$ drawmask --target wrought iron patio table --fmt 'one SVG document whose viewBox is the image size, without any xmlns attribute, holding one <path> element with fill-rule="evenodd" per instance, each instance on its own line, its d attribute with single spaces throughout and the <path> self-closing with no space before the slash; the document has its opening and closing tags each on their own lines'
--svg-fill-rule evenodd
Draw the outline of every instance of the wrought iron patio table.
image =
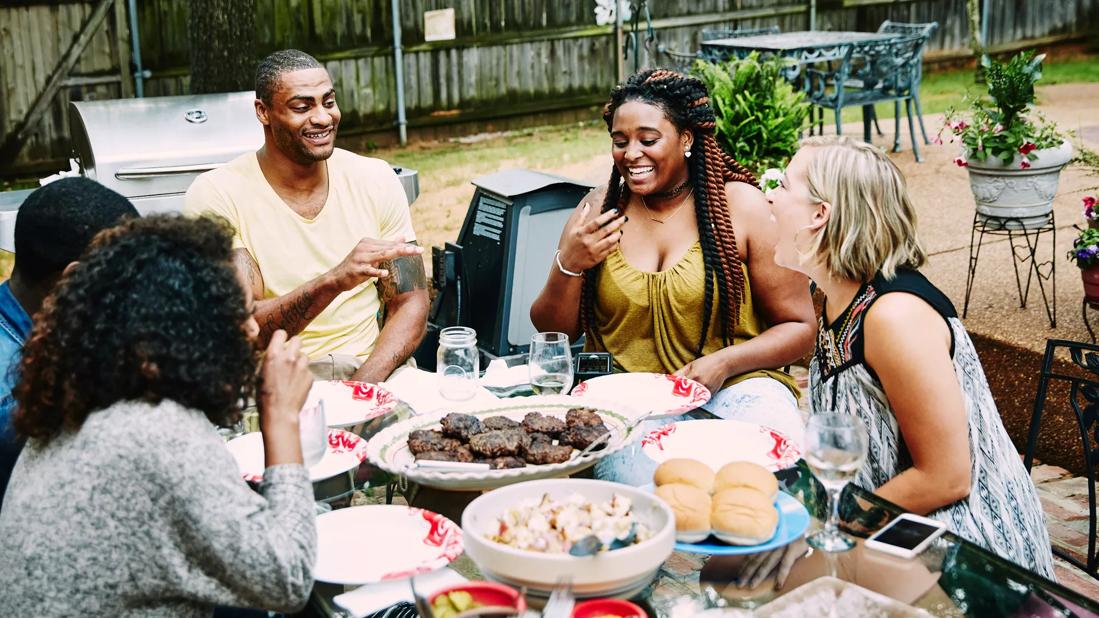
<svg viewBox="0 0 1099 618">
<path fill-rule="evenodd" d="M 905 560 L 863 549 L 862 539 L 885 525 L 904 510 L 857 486 L 849 485 L 839 502 L 843 528 L 860 540 L 854 550 L 834 556 L 816 552 L 798 561 L 783 588 L 775 589 L 773 580 L 766 581 L 758 588 L 743 592 L 731 583 L 744 556 L 710 556 L 676 552 L 666 561 L 653 583 L 634 600 L 655 618 L 675 618 L 696 615 L 705 609 L 746 603 L 750 605 L 776 599 L 800 585 L 830 574 L 937 616 L 1072 616 L 1099 618 L 1099 600 L 1087 598 L 997 556 L 947 531 L 915 559 Z M 803 503 L 813 517 L 812 529 L 827 517 L 824 489 L 816 482 L 804 461 L 799 461 L 796 466 L 777 473 L 782 489 Z M 343 617 L 347 615 L 331 600 L 344 591 L 343 587 L 318 582 L 304 616 Z M 482 579 L 478 569 L 465 555 L 450 566 L 469 579 Z M 687 414 L 694 418 L 715 418 L 703 410 Z"/>
<path fill-rule="evenodd" d="M 795 60 L 784 74 L 788 81 L 797 83 L 801 79 L 803 67 L 817 62 L 844 61 L 844 52 L 848 46 L 893 39 L 902 36 L 896 33 L 878 33 L 851 31 L 796 31 L 790 32 L 703 41 L 700 56 L 706 61 L 722 61 L 731 57 L 744 58 L 755 52 L 767 55 L 776 55 Z M 864 141 L 871 142 L 870 127 L 864 122 Z M 867 111 L 864 107 L 864 116 Z"/>
</svg>

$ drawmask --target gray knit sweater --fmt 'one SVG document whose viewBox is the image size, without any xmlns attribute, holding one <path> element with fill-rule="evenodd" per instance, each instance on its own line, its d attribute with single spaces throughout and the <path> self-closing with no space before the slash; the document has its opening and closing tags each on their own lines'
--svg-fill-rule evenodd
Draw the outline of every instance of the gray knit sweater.
<svg viewBox="0 0 1099 618">
<path fill-rule="evenodd" d="M 202 413 L 168 401 L 155 406 L 143 403 L 121 402 L 90 415 L 79 432 L 62 434 L 45 445 L 29 440 L 16 465 L 0 510 L 0 616 L 210 616 L 215 605 L 264 608 L 290 612 L 304 605 L 311 590 L 316 544 L 312 487 L 302 465 L 283 465 L 267 468 L 259 495 L 248 488 L 215 428 Z"/>
</svg>

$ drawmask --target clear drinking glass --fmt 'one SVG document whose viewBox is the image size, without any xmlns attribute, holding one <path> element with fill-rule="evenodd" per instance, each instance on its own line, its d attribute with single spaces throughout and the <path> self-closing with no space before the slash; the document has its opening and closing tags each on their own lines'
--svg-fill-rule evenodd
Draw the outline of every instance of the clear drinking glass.
<svg viewBox="0 0 1099 618">
<path fill-rule="evenodd" d="M 319 400 L 311 405 L 308 401 L 299 414 L 299 431 L 304 465 L 308 468 L 320 462 L 327 450 L 328 445 L 326 420 L 323 400 Z"/>
<path fill-rule="evenodd" d="M 806 539 L 809 545 L 822 551 L 833 552 L 847 551 L 854 546 L 854 542 L 839 530 L 839 499 L 844 486 L 855 478 L 865 459 L 868 446 L 867 431 L 861 420 L 853 414 L 831 413 L 821 413 L 810 416 L 805 433 L 805 459 L 818 481 L 825 487 L 828 497 L 829 517 L 824 527 Z"/>
<path fill-rule="evenodd" d="M 470 327 L 447 327 L 440 332 L 439 345 L 437 353 L 437 383 L 440 394 L 445 398 L 451 400 L 467 400 L 475 395 L 479 382 L 479 352 L 477 348 L 476 332 Z"/>
<path fill-rule="evenodd" d="M 529 351 L 528 366 L 532 390 L 535 394 L 544 395 L 568 393 L 572 386 L 574 373 L 569 338 L 566 334 L 558 332 L 536 333 L 532 338 Z"/>
</svg>

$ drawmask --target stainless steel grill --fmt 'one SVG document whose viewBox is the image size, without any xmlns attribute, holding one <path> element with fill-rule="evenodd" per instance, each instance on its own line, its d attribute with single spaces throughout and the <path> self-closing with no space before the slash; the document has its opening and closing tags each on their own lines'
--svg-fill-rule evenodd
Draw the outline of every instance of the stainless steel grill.
<svg viewBox="0 0 1099 618">
<path fill-rule="evenodd" d="M 254 92 L 76 102 L 70 104 L 71 142 L 81 173 L 126 196 L 142 214 L 182 210 L 184 194 L 197 175 L 220 166 L 244 153 L 257 150 L 263 144 L 263 131 L 254 114 Z M 30 191 L 0 193 L 0 250 L 14 251 L 14 224 L 19 207 Z M 418 174 L 416 170 L 394 167 L 411 205 L 419 195 Z"/>
<path fill-rule="evenodd" d="M 253 112 L 254 92 L 75 102 L 70 104 L 70 122 L 74 152 L 84 174 L 127 197 L 142 214 L 181 210 L 185 192 L 198 174 L 218 167 L 243 153 L 258 149 L 263 144 L 263 131 Z"/>
<path fill-rule="evenodd" d="M 184 194 L 197 175 L 220 166 L 240 155 L 257 149 L 263 144 L 263 130 L 254 113 L 254 92 L 246 91 L 236 93 L 75 102 L 70 104 L 70 121 L 73 149 L 83 174 L 128 197 L 142 214 L 177 211 L 182 208 Z M 394 167 L 404 185 L 410 204 L 419 195 L 417 171 Z"/>
</svg>

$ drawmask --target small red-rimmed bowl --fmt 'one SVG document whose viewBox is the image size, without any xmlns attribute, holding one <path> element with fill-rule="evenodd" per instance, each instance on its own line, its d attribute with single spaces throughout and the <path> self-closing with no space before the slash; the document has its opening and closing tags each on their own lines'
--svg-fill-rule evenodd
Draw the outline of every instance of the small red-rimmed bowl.
<svg viewBox="0 0 1099 618">
<path fill-rule="evenodd" d="M 514 608 L 519 615 L 527 609 L 525 598 L 516 590 L 508 586 L 492 582 L 478 581 L 470 581 L 465 583 L 443 588 L 433 593 L 429 598 L 429 602 L 434 605 L 436 599 L 442 595 L 457 591 L 468 592 L 472 597 L 474 602 L 481 606 L 503 606 Z"/>
<path fill-rule="evenodd" d="M 593 618 L 604 617 L 627 618 L 648 618 L 647 613 L 639 606 L 626 600 L 614 599 L 594 599 L 576 604 L 570 618 Z"/>
</svg>

